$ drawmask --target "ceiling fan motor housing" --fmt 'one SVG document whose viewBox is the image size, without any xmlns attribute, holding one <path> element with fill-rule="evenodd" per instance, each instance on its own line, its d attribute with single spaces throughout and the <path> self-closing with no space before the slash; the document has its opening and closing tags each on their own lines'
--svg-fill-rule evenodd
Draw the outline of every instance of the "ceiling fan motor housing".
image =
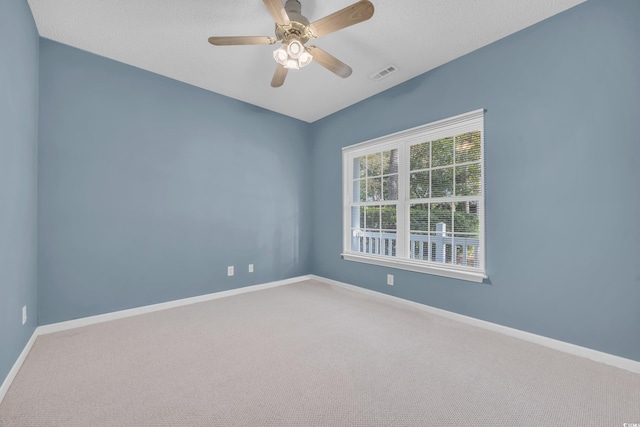
<svg viewBox="0 0 640 427">
<path fill-rule="evenodd" d="M 289 25 L 280 25 L 276 24 L 276 36 L 278 40 L 284 43 L 288 42 L 293 39 L 298 39 L 303 45 L 312 37 L 308 29 L 309 22 L 308 19 L 301 14 L 301 3 L 297 0 L 287 0 L 284 7 L 290 21 L 291 21 Z"/>
<path fill-rule="evenodd" d="M 287 0 L 285 6 L 285 10 L 291 21 L 296 21 L 304 24 L 308 26 L 309 22 L 301 13 L 301 3 L 297 0 Z"/>
</svg>

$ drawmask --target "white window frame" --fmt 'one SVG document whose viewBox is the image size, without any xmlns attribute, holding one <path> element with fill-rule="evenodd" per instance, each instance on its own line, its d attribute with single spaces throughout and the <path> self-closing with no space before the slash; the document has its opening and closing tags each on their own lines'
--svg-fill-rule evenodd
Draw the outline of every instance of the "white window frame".
<svg viewBox="0 0 640 427">
<path fill-rule="evenodd" d="M 481 282 L 487 277 L 485 265 L 485 223 L 484 110 L 480 109 L 466 113 L 346 147 L 342 148 L 343 172 L 343 259 L 347 260 L 465 280 L 475 282 Z M 481 148 L 480 159 L 481 177 L 480 181 L 481 189 L 480 195 L 473 198 L 478 200 L 479 242 L 478 267 L 470 267 L 424 260 L 417 260 L 409 258 L 409 211 L 408 207 L 412 202 L 409 197 L 409 147 L 417 143 L 436 140 L 479 130 L 481 137 Z M 381 255 L 351 251 L 352 232 L 351 227 L 351 212 L 353 196 L 353 159 L 376 152 L 385 151 L 398 148 L 400 160 L 398 167 L 397 234 L 396 256 Z M 447 201 L 463 201 L 464 197 L 459 198 L 451 197 Z"/>
</svg>

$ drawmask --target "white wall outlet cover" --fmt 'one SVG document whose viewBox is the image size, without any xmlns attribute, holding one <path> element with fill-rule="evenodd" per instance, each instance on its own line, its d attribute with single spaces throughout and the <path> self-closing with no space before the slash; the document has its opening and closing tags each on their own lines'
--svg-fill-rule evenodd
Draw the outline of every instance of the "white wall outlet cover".
<svg viewBox="0 0 640 427">
<path fill-rule="evenodd" d="M 26 323 L 27 319 L 27 306 L 23 306 L 22 311 L 22 324 L 24 325 Z"/>
<path fill-rule="evenodd" d="M 393 286 L 394 284 L 394 276 L 390 274 L 388 274 L 387 277 L 387 284 Z"/>
<path fill-rule="evenodd" d="M 233 276 L 234 274 L 234 267 L 232 266 L 228 266 L 227 272 L 228 276 Z"/>
<path fill-rule="evenodd" d="M 249 264 L 248 267 L 248 272 L 250 272 L 250 273 L 254 271 L 254 266 L 253 264 Z"/>
</svg>

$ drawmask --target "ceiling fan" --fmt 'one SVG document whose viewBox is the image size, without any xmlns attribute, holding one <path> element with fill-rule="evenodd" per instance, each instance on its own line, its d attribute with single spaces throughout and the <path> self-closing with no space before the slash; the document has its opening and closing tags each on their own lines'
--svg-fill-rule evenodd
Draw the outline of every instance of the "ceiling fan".
<svg viewBox="0 0 640 427">
<path fill-rule="evenodd" d="M 364 21 L 370 18 L 374 12 L 374 5 L 369 0 L 361 0 L 332 14 L 311 23 L 301 13 L 301 3 L 297 0 L 287 0 L 283 7 L 281 0 L 263 0 L 276 25 L 275 32 L 275 38 L 266 36 L 215 36 L 208 39 L 211 44 L 219 46 L 236 45 L 282 44 L 273 54 L 274 58 L 278 64 L 271 82 L 271 87 L 279 87 L 283 84 L 289 69 L 298 69 L 307 65 L 314 60 L 330 71 L 343 78 L 348 77 L 353 71 L 348 65 L 316 46 L 304 46 L 308 41 L 331 33 Z"/>
</svg>

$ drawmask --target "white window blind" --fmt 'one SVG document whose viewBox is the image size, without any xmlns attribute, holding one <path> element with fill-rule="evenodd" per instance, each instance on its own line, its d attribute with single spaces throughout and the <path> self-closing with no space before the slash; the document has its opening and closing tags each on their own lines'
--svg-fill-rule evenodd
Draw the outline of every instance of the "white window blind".
<svg viewBox="0 0 640 427">
<path fill-rule="evenodd" d="M 481 281 L 486 277 L 484 265 L 484 143 L 483 109 L 343 148 L 344 229 L 343 258 L 358 261 L 476 281 Z"/>
</svg>

